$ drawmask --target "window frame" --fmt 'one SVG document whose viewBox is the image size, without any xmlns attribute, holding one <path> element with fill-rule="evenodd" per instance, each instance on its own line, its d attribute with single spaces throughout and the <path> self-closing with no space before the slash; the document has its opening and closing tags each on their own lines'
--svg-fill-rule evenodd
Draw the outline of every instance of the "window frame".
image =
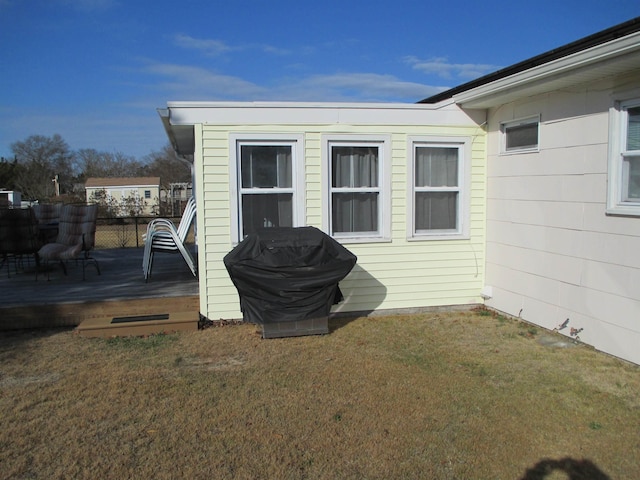
<svg viewBox="0 0 640 480">
<path fill-rule="evenodd" d="M 608 173 L 607 214 L 615 215 L 640 216 L 640 201 L 630 201 L 624 199 L 624 193 L 628 191 L 628 169 L 625 165 L 625 158 L 632 157 L 640 157 L 640 150 L 627 150 L 627 136 L 629 123 L 627 109 L 640 107 L 640 91 L 634 98 L 616 101 L 610 109 L 609 120 L 609 144 Z"/>
<path fill-rule="evenodd" d="M 407 204 L 408 208 L 407 219 L 407 240 L 411 241 L 456 240 L 470 238 L 470 218 L 472 138 L 465 136 L 409 136 L 407 142 L 407 149 L 409 162 L 407 176 Z M 416 152 L 419 147 L 448 148 L 458 148 L 458 198 L 456 216 L 456 229 L 424 231 L 416 232 L 416 207 L 415 202 L 417 190 L 415 186 L 416 164 Z M 420 191 L 444 191 L 438 187 L 420 187 Z M 451 191 L 451 187 L 447 187 L 447 191 Z"/>
<path fill-rule="evenodd" d="M 237 245 L 244 237 L 242 230 L 242 195 L 247 194 L 251 190 L 260 190 L 260 187 L 248 188 L 243 188 L 241 184 L 242 179 L 241 170 L 241 153 L 243 145 L 260 146 L 290 146 L 292 155 L 291 166 L 291 187 L 270 189 L 269 193 L 292 193 L 292 221 L 294 227 L 304 226 L 305 213 L 304 162 L 304 136 L 300 134 L 248 133 L 232 133 L 229 137 L 229 178 L 231 235 L 232 243 Z"/>
<path fill-rule="evenodd" d="M 501 140 L 500 155 L 507 155 L 525 153 L 535 153 L 540 151 L 540 144 L 541 128 L 540 115 L 537 115 L 506 121 L 500 123 L 500 134 Z M 535 145 L 528 146 L 507 148 L 507 138 L 510 129 L 533 124 L 537 125 L 537 137 Z"/>
<path fill-rule="evenodd" d="M 391 242 L 391 139 L 390 135 L 375 135 L 363 134 L 359 135 L 343 134 L 327 134 L 322 136 L 322 189 L 323 201 L 322 218 L 323 230 L 339 242 L 348 243 Z M 333 232 L 332 203 L 332 194 L 334 190 L 332 183 L 332 148 L 333 147 L 378 147 L 378 185 L 376 189 L 378 193 L 378 230 L 374 232 Z M 367 190 L 374 190 L 374 187 L 366 187 Z"/>
</svg>

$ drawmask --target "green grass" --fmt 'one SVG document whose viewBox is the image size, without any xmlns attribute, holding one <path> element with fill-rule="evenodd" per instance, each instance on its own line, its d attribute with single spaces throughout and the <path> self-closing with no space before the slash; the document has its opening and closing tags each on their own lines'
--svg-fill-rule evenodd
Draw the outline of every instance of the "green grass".
<svg viewBox="0 0 640 480">
<path fill-rule="evenodd" d="M 101 340 L 81 338 L 70 331 L 8 333 L 0 338 L 0 478 L 53 478 L 380 479 L 403 478 L 472 479 L 560 478 L 533 473 L 587 471 L 593 478 L 599 471 L 612 479 L 640 478 L 638 430 L 640 423 L 640 369 L 581 345 L 556 350 L 538 343 L 542 330 L 505 317 L 483 311 L 332 320 L 330 335 L 263 340 L 252 325 L 232 325 L 184 334 Z"/>
</svg>

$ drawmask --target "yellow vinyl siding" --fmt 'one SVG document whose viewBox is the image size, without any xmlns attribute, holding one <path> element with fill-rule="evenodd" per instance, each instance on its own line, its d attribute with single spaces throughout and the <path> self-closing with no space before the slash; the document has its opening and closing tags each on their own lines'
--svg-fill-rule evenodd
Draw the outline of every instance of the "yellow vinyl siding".
<svg viewBox="0 0 640 480">
<path fill-rule="evenodd" d="M 485 194 L 485 134 L 476 127 L 400 125 L 338 125 L 207 125 L 201 126 L 200 150 L 201 158 L 196 154 L 196 179 L 199 204 L 204 207 L 198 211 L 201 314 L 212 320 L 241 318 L 237 291 L 230 280 L 223 263 L 223 257 L 233 248 L 231 230 L 233 223 L 230 218 L 231 204 L 235 199 L 230 191 L 230 168 L 235 168 L 235 159 L 230 159 L 230 134 L 255 132 L 256 140 L 269 133 L 304 135 L 304 216 L 306 224 L 321 228 L 327 193 L 323 184 L 323 136 L 332 134 L 379 135 L 390 138 L 391 164 L 391 241 L 368 243 L 342 243 L 358 257 L 358 263 L 352 272 L 340 285 L 346 300 L 334 308 L 339 311 L 358 311 L 376 309 L 410 309 L 433 306 L 478 303 L 484 278 Z M 470 238 L 457 240 L 407 240 L 408 180 L 412 152 L 407 147 L 408 136 L 458 136 L 472 138 L 470 198 Z"/>
</svg>

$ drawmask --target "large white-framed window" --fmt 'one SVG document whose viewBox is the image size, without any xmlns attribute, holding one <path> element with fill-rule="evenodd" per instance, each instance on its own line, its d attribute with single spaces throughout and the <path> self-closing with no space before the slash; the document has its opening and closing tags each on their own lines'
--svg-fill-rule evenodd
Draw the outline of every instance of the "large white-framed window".
<svg viewBox="0 0 640 480">
<path fill-rule="evenodd" d="M 323 212 L 324 230 L 336 239 L 352 242 L 385 241 L 390 240 L 391 192 L 391 176 L 390 167 L 391 155 L 390 138 L 386 136 L 364 135 L 328 135 L 323 137 L 324 178 L 326 205 Z"/>
<path fill-rule="evenodd" d="M 470 210 L 469 204 L 471 165 L 471 139 L 467 137 L 409 137 L 408 149 L 411 153 L 408 191 L 410 195 L 408 201 L 409 209 L 408 236 L 409 240 L 468 238 Z"/>
<path fill-rule="evenodd" d="M 536 152 L 539 151 L 539 144 L 540 116 L 535 116 L 500 123 L 501 141 L 501 154 Z"/>
<path fill-rule="evenodd" d="M 607 212 L 612 214 L 631 215 L 640 216 L 640 98 L 628 101 L 619 102 L 611 109 L 610 120 L 608 193 Z"/>
<path fill-rule="evenodd" d="M 231 213 L 232 217 L 232 239 L 235 244 L 247 236 L 261 228 L 276 227 L 293 227 L 302 226 L 304 222 L 303 145 L 303 135 L 277 135 L 235 134 L 230 139 L 231 173 L 230 177 L 232 197 Z"/>
</svg>

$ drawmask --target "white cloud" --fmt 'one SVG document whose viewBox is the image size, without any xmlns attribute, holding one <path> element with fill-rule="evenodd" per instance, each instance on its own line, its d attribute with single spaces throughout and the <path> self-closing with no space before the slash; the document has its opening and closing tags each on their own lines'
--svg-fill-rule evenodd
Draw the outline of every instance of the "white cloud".
<svg viewBox="0 0 640 480">
<path fill-rule="evenodd" d="M 172 39 L 177 46 L 187 49 L 199 51 L 208 56 L 217 56 L 231 51 L 248 50 L 258 50 L 268 54 L 277 55 L 286 55 L 290 53 L 289 50 L 277 47 L 267 44 L 255 43 L 244 45 L 238 45 L 232 46 L 220 40 L 214 39 L 202 39 L 196 38 L 183 34 L 175 34 Z"/>
<path fill-rule="evenodd" d="M 339 73 L 328 75 L 315 75 L 296 80 L 285 86 L 288 93 L 302 99 L 324 101 L 349 101 L 414 102 L 444 90 L 444 87 L 431 86 L 414 82 L 403 81 L 392 75 L 384 75 L 372 73 Z"/>
<path fill-rule="evenodd" d="M 422 60 L 414 56 L 405 57 L 405 62 L 413 67 L 412 68 L 427 74 L 434 74 L 444 78 L 451 78 L 455 77 L 472 79 L 477 78 L 501 68 L 495 65 L 487 64 L 457 63 L 449 63 L 447 58 L 441 57 L 436 57 L 426 60 Z"/>
<path fill-rule="evenodd" d="M 276 55 L 288 55 L 292 52 L 290 50 L 281 48 L 266 44 L 252 44 L 247 48 L 253 48 L 258 49 L 266 53 Z"/>
<path fill-rule="evenodd" d="M 196 50 L 200 51 L 206 55 L 215 56 L 232 50 L 232 48 L 223 42 L 215 39 L 197 39 L 187 35 L 179 34 L 173 36 L 174 43 L 183 48 Z"/>
<path fill-rule="evenodd" d="M 433 86 L 401 80 L 394 76 L 369 73 L 344 73 L 281 78 L 276 80 L 270 85 L 261 85 L 236 76 L 221 74 L 200 67 L 147 61 L 143 72 L 159 77 L 159 82 L 153 84 L 151 88 L 162 91 L 164 95 L 171 95 L 165 100 L 210 100 L 259 101 L 321 101 L 414 102 L 446 89 L 445 87 Z"/>
<path fill-rule="evenodd" d="M 154 83 L 153 88 L 162 90 L 176 97 L 174 100 L 240 100 L 264 96 L 265 89 L 253 83 L 235 76 L 219 74 L 200 67 L 174 64 L 148 62 L 144 69 L 146 73 L 152 74 L 161 78 L 160 83 Z"/>
</svg>

